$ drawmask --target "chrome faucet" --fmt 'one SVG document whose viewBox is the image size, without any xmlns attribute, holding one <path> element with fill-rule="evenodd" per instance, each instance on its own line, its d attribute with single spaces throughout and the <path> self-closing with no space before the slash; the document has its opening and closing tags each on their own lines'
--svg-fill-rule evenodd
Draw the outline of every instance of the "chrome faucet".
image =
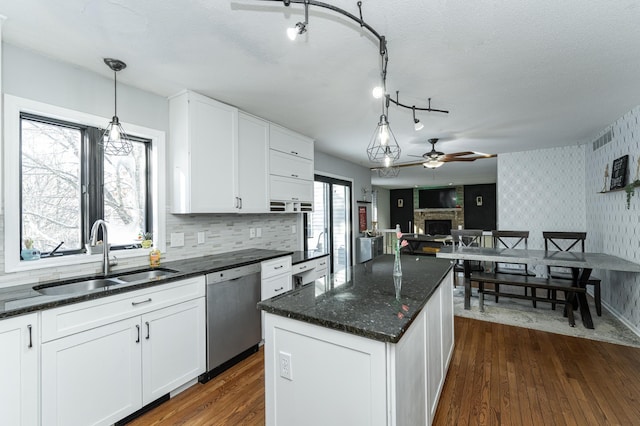
<svg viewBox="0 0 640 426">
<path fill-rule="evenodd" d="M 97 240 L 98 230 L 101 226 L 102 230 L 103 242 L 102 246 L 103 250 L 103 272 L 106 277 L 109 274 L 110 266 L 114 266 L 118 264 L 116 259 L 110 260 L 109 255 L 109 249 L 107 227 L 107 223 L 102 219 L 97 219 L 93 224 L 91 229 L 90 238 L 90 244 L 92 247 L 97 245 Z"/>
</svg>

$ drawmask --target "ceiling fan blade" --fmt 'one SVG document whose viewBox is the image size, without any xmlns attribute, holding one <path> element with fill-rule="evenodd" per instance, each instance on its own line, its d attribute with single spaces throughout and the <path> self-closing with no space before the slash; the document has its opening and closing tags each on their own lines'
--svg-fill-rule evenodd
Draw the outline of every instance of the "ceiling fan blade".
<svg viewBox="0 0 640 426">
<path fill-rule="evenodd" d="M 467 152 L 462 152 L 450 153 L 444 154 L 448 157 L 453 157 L 464 156 L 475 155 L 475 153 L 470 151 L 465 151 Z"/>
</svg>

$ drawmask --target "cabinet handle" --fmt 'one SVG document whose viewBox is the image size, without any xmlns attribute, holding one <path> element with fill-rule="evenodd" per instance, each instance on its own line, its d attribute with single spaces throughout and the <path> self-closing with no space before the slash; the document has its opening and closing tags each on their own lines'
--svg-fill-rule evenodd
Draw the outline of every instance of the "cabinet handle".
<svg viewBox="0 0 640 426">
<path fill-rule="evenodd" d="M 139 343 L 140 341 L 140 325 L 137 324 L 136 326 L 137 330 L 137 336 L 136 343 Z"/>
<path fill-rule="evenodd" d="M 299 155 L 299 153 L 294 151 L 291 151 L 291 153 L 295 155 Z"/>
<path fill-rule="evenodd" d="M 153 300 L 150 298 L 147 299 L 143 301 L 137 302 L 132 302 L 132 306 L 136 306 L 142 304 L 151 302 Z"/>
<path fill-rule="evenodd" d="M 298 268 L 301 270 L 303 270 L 307 268 L 307 265 L 303 265 Z"/>
<path fill-rule="evenodd" d="M 243 204 L 242 199 L 241 197 L 238 198 L 239 202 L 239 209 L 242 209 L 243 208 Z"/>
<path fill-rule="evenodd" d="M 300 199 L 296 197 L 292 197 L 292 200 L 296 201 Z"/>
<path fill-rule="evenodd" d="M 27 327 L 29 335 L 29 341 L 28 348 L 32 348 L 33 347 L 32 334 L 32 326 L 30 323 Z"/>
<path fill-rule="evenodd" d="M 321 265 L 319 266 L 323 266 L 326 265 L 326 261 L 318 264 Z"/>
<path fill-rule="evenodd" d="M 274 270 L 280 269 L 284 267 L 284 265 L 278 265 L 280 266 L 276 266 L 275 265 Z"/>
<path fill-rule="evenodd" d="M 148 340 L 150 337 L 150 325 L 148 321 L 145 322 L 147 328 L 147 332 L 146 339 Z"/>
<path fill-rule="evenodd" d="M 300 177 L 296 174 L 291 174 L 292 177 L 296 178 Z"/>
<path fill-rule="evenodd" d="M 284 290 L 284 287 L 282 286 L 279 288 L 274 290 L 274 292 L 278 292 Z"/>
</svg>

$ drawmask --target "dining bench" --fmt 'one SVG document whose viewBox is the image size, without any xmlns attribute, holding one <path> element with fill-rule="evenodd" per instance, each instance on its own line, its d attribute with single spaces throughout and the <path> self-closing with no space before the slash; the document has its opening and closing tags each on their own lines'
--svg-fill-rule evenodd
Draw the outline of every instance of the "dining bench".
<svg viewBox="0 0 640 426">
<path fill-rule="evenodd" d="M 567 317 L 571 327 L 575 326 L 575 319 L 573 313 L 573 308 L 575 296 L 579 293 L 586 293 L 586 289 L 581 287 L 574 287 L 570 281 L 561 279 L 544 278 L 527 275 L 517 275 L 504 273 L 484 272 L 472 272 L 469 280 L 478 283 L 479 307 L 482 313 L 484 310 L 484 294 L 489 295 L 530 300 L 536 302 L 544 302 L 558 304 L 564 304 L 565 308 L 564 312 Z M 499 286 L 504 285 L 522 287 L 529 289 L 531 291 L 523 294 L 512 293 L 504 291 L 504 287 Z M 552 299 L 548 298 L 546 294 L 542 297 L 538 297 L 536 293 L 537 289 L 544 290 L 556 296 Z M 485 288 L 485 284 L 494 284 L 494 290 Z M 559 291 L 563 292 L 564 299 L 557 296 Z"/>
</svg>

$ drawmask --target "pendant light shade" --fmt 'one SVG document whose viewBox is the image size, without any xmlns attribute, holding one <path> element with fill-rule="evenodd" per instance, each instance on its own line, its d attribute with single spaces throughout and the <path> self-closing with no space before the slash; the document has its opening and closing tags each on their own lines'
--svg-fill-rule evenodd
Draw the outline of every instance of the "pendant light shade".
<svg viewBox="0 0 640 426">
<path fill-rule="evenodd" d="M 370 142 L 367 149 L 368 156 L 370 161 L 380 163 L 386 167 L 391 166 L 393 162 L 399 159 L 400 157 L 401 150 L 390 127 L 385 115 L 384 114 L 380 116 L 380 120 L 374 131 Z"/>
<path fill-rule="evenodd" d="M 120 123 L 117 113 L 117 82 L 116 75 L 118 71 L 126 68 L 126 64 L 118 59 L 104 58 L 105 64 L 114 71 L 114 115 L 111 121 L 108 125 L 103 133 L 101 141 L 103 148 L 105 154 L 115 156 L 125 156 L 130 154 L 133 149 L 133 144 L 128 138 Z"/>
</svg>

